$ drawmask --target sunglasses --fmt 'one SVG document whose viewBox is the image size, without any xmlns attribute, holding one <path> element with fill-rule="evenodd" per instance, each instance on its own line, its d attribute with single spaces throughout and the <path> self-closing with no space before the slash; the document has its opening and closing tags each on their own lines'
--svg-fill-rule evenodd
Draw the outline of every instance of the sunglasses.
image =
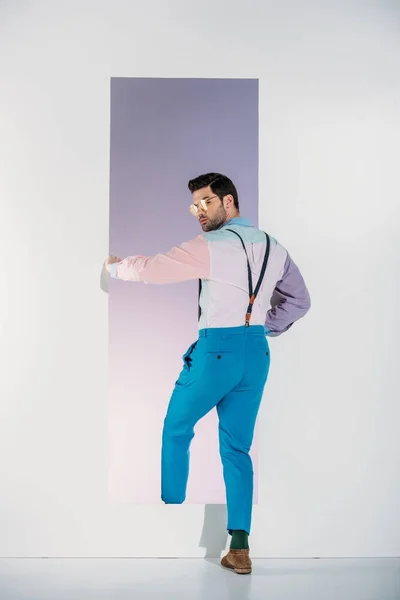
<svg viewBox="0 0 400 600">
<path fill-rule="evenodd" d="M 207 212 L 208 206 L 208 202 L 214 198 L 218 196 L 215 195 L 209 198 L 200 200 L 198 204 L 191 204 L 189 208 L 190 211 L 193 216 L 197 217 L 200 209 L 205 212 Z"/>
</svg>

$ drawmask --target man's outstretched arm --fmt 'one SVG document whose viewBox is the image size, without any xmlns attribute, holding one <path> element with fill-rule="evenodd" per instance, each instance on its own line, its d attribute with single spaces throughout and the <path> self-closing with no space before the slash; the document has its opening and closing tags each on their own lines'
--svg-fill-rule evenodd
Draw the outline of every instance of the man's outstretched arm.
<svg viewBox="0 0 400 600">
<path fill-rule="evenodd" d="M 128 257 L 122 260 L 111 256 L 106 262 L 106 268 L 112 277 L 120 280 L 158 284 L 176 283 L 191 280 L 210 277 L 210 257 L 208 244 L 204 235 L 199 235 L 194 239 L 174 247 L 166 253 L 149 257 L 140 255 Z"/>
</svg>

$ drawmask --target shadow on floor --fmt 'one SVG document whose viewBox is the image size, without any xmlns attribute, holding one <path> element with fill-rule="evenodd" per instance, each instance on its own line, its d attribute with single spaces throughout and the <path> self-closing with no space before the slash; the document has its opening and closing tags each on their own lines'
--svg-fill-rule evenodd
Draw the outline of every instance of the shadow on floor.
<svg viewBox="0 0 400 600">
<path fill-rule="evenodd" d="M 227 515 L 226 505 L 222 504 L 205 504 L 204 522 L 199 546 L 205 549 L 205 558 L 211 558 L 218 559 L 221 557 L 221 553 L 226 549 L 228 538 L 228 533 L 226 529 Z"/>
</svg>

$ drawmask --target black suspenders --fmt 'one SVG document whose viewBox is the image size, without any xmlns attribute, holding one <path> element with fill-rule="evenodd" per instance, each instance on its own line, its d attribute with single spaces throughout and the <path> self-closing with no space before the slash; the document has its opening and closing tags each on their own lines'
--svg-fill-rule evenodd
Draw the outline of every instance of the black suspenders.
<svg viewBox="0 0 400 600">
<path fill-rule="evenodd" d="M 246 314 L 245 325 L 247 327 L 249 327 L 252 311 L 252 309 L 262 283 L 265 273 L 269 257 L 270 249 L 270 239 L 268 235 L 264 231 L 266 238 L 266 250 L 261 271 L 260 276 L 255 289 L 253 290 L 253 286 L 251 269 L 249 260 L 245 244 L 243 240 L 239 234 L 235 231 L 231 229 L 226 230 L 235 234 L 240 240 L 246 255 L 248 272 L 249 301 L 248 309 Z M 202 288 L 202 283 L 200 278 L 199 281 L 199 300 Z M 200 319 L 201 315 L 201 309 L 199 304 L 198 318 Z"/>
<path fill-rule="evenodd" d="M 201 315 L 200 299 L 202 288 L 202 281 L 203 280 L 199 279 L 199 288 L 198 295 L 199 299 L 198 314 L 198 318 L 200 321 Z"/>
</svg>

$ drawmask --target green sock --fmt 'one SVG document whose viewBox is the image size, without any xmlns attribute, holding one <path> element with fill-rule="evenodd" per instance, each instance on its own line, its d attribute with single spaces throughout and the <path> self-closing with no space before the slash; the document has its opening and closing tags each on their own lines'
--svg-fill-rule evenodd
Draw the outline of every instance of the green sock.
<svg viewBox="0 0 400 600">
<path fill-rule="evenodd" d="M 231 549 L 238 549 L 240 550 L 249 549 L 248 540 L 248 533 L 242 530 L 234 530 L 230 533 L 232 534 L 232 538 L 230 546 Z"/>
</svg>

